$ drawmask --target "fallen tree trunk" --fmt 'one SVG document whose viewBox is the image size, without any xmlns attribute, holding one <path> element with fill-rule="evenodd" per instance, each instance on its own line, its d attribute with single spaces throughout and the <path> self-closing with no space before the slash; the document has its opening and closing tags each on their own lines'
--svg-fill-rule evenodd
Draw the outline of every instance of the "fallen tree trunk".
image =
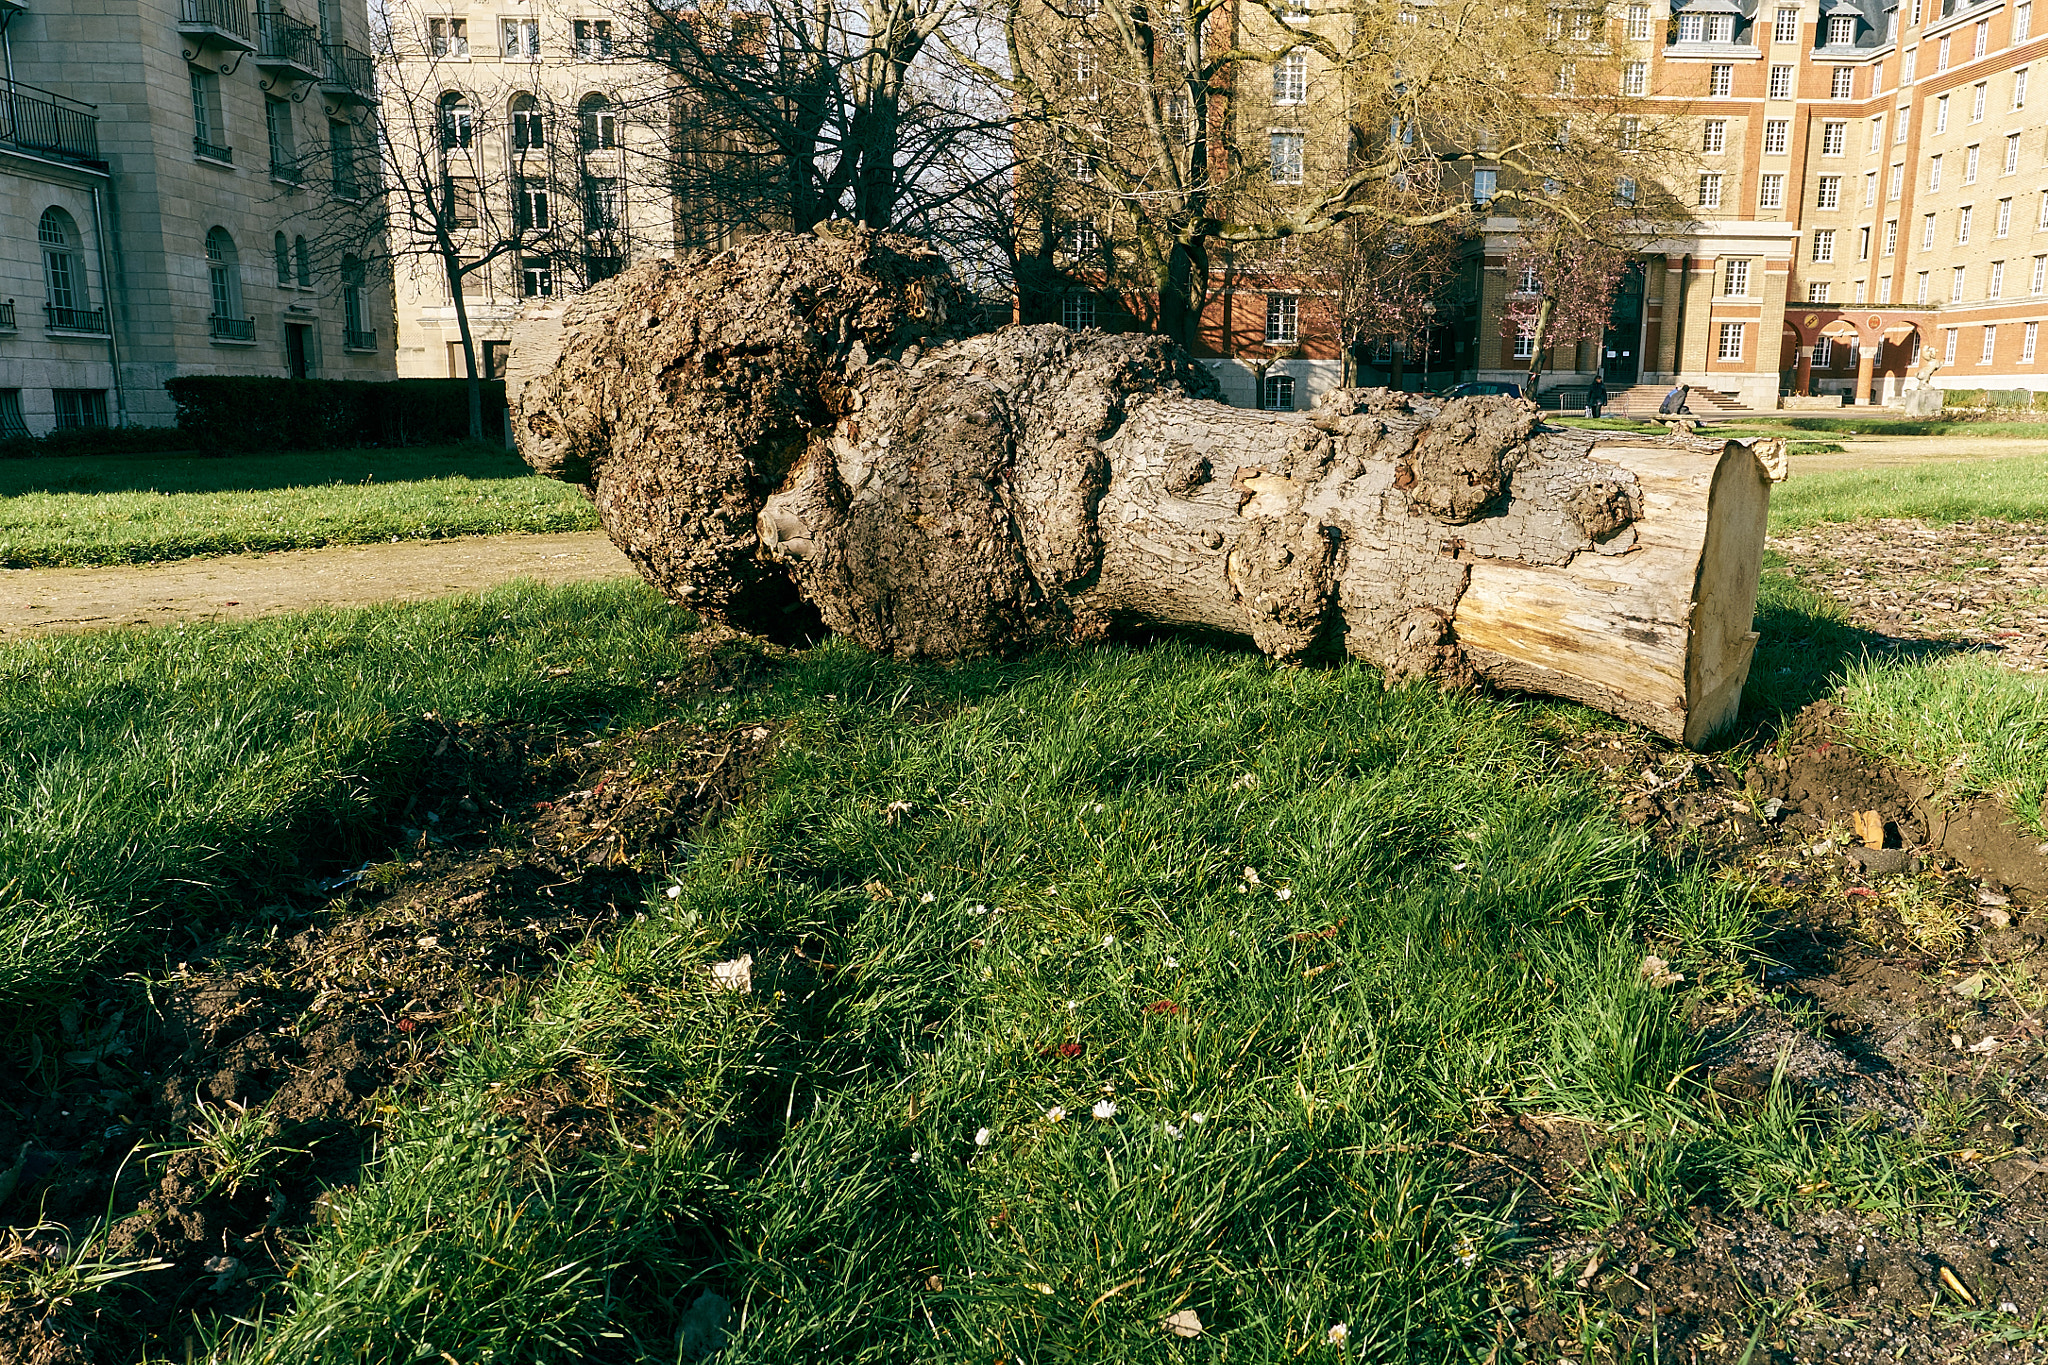
<svg viewBox="0 0 2048 1365">
<path fill-rule="evenodd" d="M 1213 380 L 1163 340 L 1035 326 L 946 340 L 947 318 L 961 303 L 936 256 L 907 240 L 861 233 L 835 238 L 773 235 L 716 256 L 638 268 L 515 336 L 512 378 L 520 447 L 537 469 L 584 485 L 613 537 L 659 589 L 741 628 L 790 632 L 811 619 L 881 652 L 938 657 L 1093 635 L 1118 620 L 1236 632 L 1279 659 L 1350 653 L 1401 677 L 1495 684 L 1573 698 L 1694 745 L 1734 715 L 1748 667 L 1770 481 L 1782 473 L 1782 447 L 1545 428 L 1532 405 L 1507 398 L 1439 400 L 1378 390 L 1340 390 L 1306 413 L 1249 412 L 1215 402 Z"/>
</svg>

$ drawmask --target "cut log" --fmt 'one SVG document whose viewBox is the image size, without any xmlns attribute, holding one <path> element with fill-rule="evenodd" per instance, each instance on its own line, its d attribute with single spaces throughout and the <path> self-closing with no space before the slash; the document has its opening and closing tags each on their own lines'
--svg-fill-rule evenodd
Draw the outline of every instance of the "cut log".
<svg viewBox="0 0 2048 1365">
<path fill-rule="evenodd" d="M 585 486 L 614 540 L 664 593 L 741 628 L 787 635 L 828 627 L 880 652 L 936 658 L 1094 636 L 1119 621 L 1239 633 L 1278 659 L 1359 656 L 1397 678 L 1480 681 L 1575 699 L 1693 745 L 1734 716 L 1748 668 L 1770 483 L 1783 472 L 1782 446 L 1548 428 L 1533 405 L 1507 398 L 1441 400 L 1366 388 L 1326 394 L 1310 413 L 1247 412 L 1215 401 L 1214 380 L 1165 340 L 1032 325 L 948 339 L 961 302 L 937 257 L 916 242 L 861 232 L 833 237 L 769 235 L 724 253 L 637 268 L 515 334 L 512 398 L 520 447 L 537 469 Z"/>
</svg>

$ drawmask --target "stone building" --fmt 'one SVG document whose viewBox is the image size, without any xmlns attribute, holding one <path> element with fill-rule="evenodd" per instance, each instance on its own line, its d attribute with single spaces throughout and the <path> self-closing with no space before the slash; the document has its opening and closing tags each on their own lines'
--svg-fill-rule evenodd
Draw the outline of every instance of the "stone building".
<svg viewBox="0 0 2048 1365">
<path fill-rule="evenodd" d="M 463 267 L 460 301 L 429 223 L 416 222 L 408 229 L 395 225 L 398 368 L 405 377 L 459 377 L 466 374 L 460 315 L 466 315 L 485 377 L 501 375 L 513 321 L 531 301 L 576 292 L 640 260 L 670 255 L 677 249 L 678 217 L 666 170 L 664 129 L 672 114 L 661 69 L 634 56 L 626 8 L 559 0 L 395 0 L 390 9 L 391 36 L 384 116 L 403 175 L 446 175 L 456 181 L 458 206 L 449 243 Z"/>
<path fill-rule="evenodd" d="M 169 423 L 175 415 L 163 382 L 176 375 L 207 374 L 389 378 L 393 373 L 389 291 L 373 264 L 324 252 L 328 226 L 374 191 L 374 176 L 338 173 L 329 159 L 334 148 L 372 145 L 363 131 L 374 107 L 365 0 L 324 0 L 304 22 L 273 2 L 252 13 L 244 0 L 0 0 L 6 92 L 0 103 L 0 199 L 13 226 L 0 248 L 0 431 L 43 433 L 57 427 Z"/>
</svg>

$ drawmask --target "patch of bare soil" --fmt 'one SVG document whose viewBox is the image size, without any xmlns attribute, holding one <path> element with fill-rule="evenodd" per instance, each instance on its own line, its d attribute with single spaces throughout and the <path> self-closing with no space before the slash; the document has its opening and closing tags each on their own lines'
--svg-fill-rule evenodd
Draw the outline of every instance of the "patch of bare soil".
<svg viewBox="0 0 2048 1365">
<path fill-rule="evenodd" d="M 1706 1039 L 1701 1079 L 1728 1111 L 1755 1114 L 1780 1073 L 1793 1094 L 1875 1144 L 1888 1134 L 1921 1134 L 1962 1196 L 1953 1209 L 1901 1213 L 1832 1196 L 1822 1175 L 1776 1220 L 1714 1192 L 1695 1197 L 1673 1172 L 1674 1219 L 1593 1228 L 1584 1211 L 1587 1174 L 1613 1150 L 1613 1140 L 1589 1125 L 1515 1115 L 1474 1137 L 1468 1174 L 1476 1193 L 1519 1192 L 1520 1275 L 1500 1288 L 1521 1309 L 1515 1330 L 1534 1360 L 1738 1361 L 1762 1322 L 1753 1361 L 2010 1362 L 2048 1360 L 2048 981 L 2048 858 L 1988 803 L 1946 810 L 1925 784 L 1861 753 L 1843 739 L 1835 710 L 1825 702 L 1804 710 L 1777 746 L 1743 769 L 1662 748 L 1632 733 L 1583 740 L 1568 760 L 1604 770 L 1630 819 L 1672 846 L 1718 858 L 1768 906 L 1771 934 L 1738 983 L 1702 988 L 1693 1020 Z M 1979 832 L 1994 825 L 2010 837 L 1993 842 Z"/>
<path fill-rule="evenodd" d="M 1966 642 L 1996 653 L 2000 663 L 2027 671 L 2048 671 L 2048 526 L 1985 520 L 1937 527 L 1917 520 L 1890 519 L 1856 523 L 1825 523 L 1771 538 L 1770 545 L 1791 560 L 1791 571 L 1802 583 L 1836 597 L 1849 607 L 1853 624 L 1889 638 Z"/>
<path fill-rule="evenodd" d="M 8 1088 L 38 1097 L 22 1108 L 0 1106 L 0 1161 L 14 1163 L 0 1187 L 0 1214 L 24 1228 L 0 1254 L 61 1268 L 109 1208 L 137 1210 L 114 1226 L 93 1255 L 136 1271 L 89 1316 L 49 1297 L 0 1312 L 0 1364 L 66 1365 L 176 1356 L 192 1311 L 239 1313 L 255 1307 L 259 1288 L 291 1267 L 291 1245 L 317 1218 L 323 1190 L 351 1183 L 375 1143 L 380 1116 L 438 1069 L 445 1032 L 640 911 L 649 878 L 677 842 L 736 797 L 776 741 L 767 727 L 670 733 L 665 724 L 626 739 L 583 745 L 512 731 L 450 727 L 409 807 L 401 857 L 308 885 L 298 903 L 250 908 L 270 930 L 196 951 L 149 987 L 147 1009 L 68 1038 L 65 1056 L 34 1059 L 41 1083 Z M 543 1090 L 516 1100 L 530 1126 L 573 1142 L 580 1099 L 571 1075 L 558 1094 Z"/>
</svg>

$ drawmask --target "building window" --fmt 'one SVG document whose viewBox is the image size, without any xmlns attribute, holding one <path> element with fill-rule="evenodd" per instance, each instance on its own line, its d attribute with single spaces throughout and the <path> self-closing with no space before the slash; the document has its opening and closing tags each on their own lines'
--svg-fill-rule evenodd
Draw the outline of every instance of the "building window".
<svg viewBox="0 0 2048 1365">
<path fill-rule="evenodd" d="M 1979 166 L 1980 152 L 1980 146 L 1973 144 L 1966 148 L 1963 181 L 1965 185 L 1976 183 Z"/>
<path fill-rule="evenodd" d="M 542 150 L 545 146 L 545 124 L 544 115 L 535 96 L 523 93 L 514 96 L 509 106 L 511 145 L 514 152 Z"/>
<path fill-rule="evenodd" d="M 1293 345 L 1299 342 L 1299 296 L 1290 294 L 1267 294 L 1266 299 L 1266 343 L 1270 345 Z"/>
<path fill-rule="evenodd" d="M 1832 69 L 1830 91 L 1831 98 L 1841 100 L 1850 99 L 1853 93 L 1853 85 L 1854 67 L 1838 66 Z"/>
<path fill-rule="evenodd" d="M 1779 209 L 1783 208 L 1785 176 L 1781 173 L 1766 173 L 1760 176 L 1758 205 L 1760 209 Z"/>
<path fill-rule="evenodd" d="M 552 297 L 552 274 L 550 261 L 544 257 L 525 257 L 521 263 L 522 296 L 530 298 L 541 298 Z"/>
<path fill-rule="evenodd" d="M 2012 110 L 2018 110 L 2024 107 L 2026 98 L 2028 79 L 2028 68 L 2021 68 L 2014 73 L 2011 106 Z"/>
<path fill-rule="evenodd" d="M 602 94 L 586 95 L 579 103 L 578 110 L 582 148 L 585 152 L 616 149 L 619 145 L 616 113 Z"/>
<path fill-rule="evenodd" d="M 1866 303 L 1866 280 L 1859 279 L 1853 283 L 1853 302 L 1858 305 Z"/>
<path fill-rule="evenodd" d="M 1785 154 L 1788 148 L 1789 119 L 1771 119 L 1765 121 L 1763 147 L 1764 154 Z"/>
<path fill-rule="evenodd" d="M 1841 175 L 1823 175 L 1818 177 L 1816 208 L 1826 210 L 1839 208 Z"/>
<path fill-rule="evenodd" d="M 500 20 L 501 54 L 507 60 L 534 60 L 540 57 L 538 22 L 533 19 L 506 18 Z"/>
<path fill-rule="evenodd" d="M 1952 269 L 1951 291 L 1950 302 L 1958 302 L 1964 299 L 1966 295 L 1966 266 L 1957 266 Z"/>
<path fill-rule="evenodd" d="M 1983 328 L 1982 344 L 1979 361 L 1979 365 L 1988 365 L 1993 362 L 1997 329 L 1995 325 L 1988 325 Z"/>
<path fill-rule="evenodd" d="M 1743 355 L 1745 324 L 1738 322 L 1724 322 L 1719 325 L 1717 358 L 1723 362 L 1740 361 Z"/>
<path fill-rule="evenodd" d="M 1945 132 L 1948 120 L 1949 95 L 1942 95 L 1936 99 L 1935 133 Z"/>
<path fill-rule="evenodd" d="M 1877 292 L 1877 303 L 1882 306 L 1891 304 L 1892 280 L 1889 276 L 1879 278 Z"/>
<path fill-rule="evenodd" d="M 588 285 L 593 286 L 615 277 L 622 271 L 624 264 L 623 258 L 615 255 L 587 254 L 584 260 L 585 277 Z"/>
<path fill-rule="evenodd" d="M 1901 64 L 1901 85 L 1910 84 L 1915 78 L 1915 72 L 1917 61 L 1917 49 L 1911 49 L 1904 54 Z"/>
<path fill-rule="evenodd" d="M 1884 120 L 1882 115 L 1870 119 L 1871 132 L 1869 150 L 1873 154 L 1880 152 L 1883 145 L 1883 136 Z"/>
<path fill-rule="evenodd" d="M 223 162 L 232 160 L 227 140 L 218 74 L 195 67 L 190 70 L 191 95 L 194 116 L 194 152 L 196 156 Z"/>
<path fill-rule="evenodd" d="M 514 180 L 514 202 L 515 224 L 519 231 L 545 231 L 550 227 L 548 190 L 545 182 L 522 178 Z"/>
<path fill-rule="evenodd" d="M 100 330 L 97 321 L 91 314 L 78 232 L 74 222 L 65 210 L 53 206 L 45 210 L 38 223 L 38 239 L 45 269 L 46 301 L 50 327 L 68 330 Z"/>
<path fill-rule="evenodd" d="M 1715 97 L 1726 97 L 1732 93 L 1732 78 L 1733 68 L 1732 64 L 1713 64 L 1710 68 L 1709 94 Z M 1718 16 L 1724 19 L 1732 23 L 1732 16 Z"/>
<path fill-rule="evenodd" d="M 2048 291 L 2048 255 L 2036 255 L 2033 260 L 2033 269 L 2030 290 L 2032 294 L 2038 296 Z"/>
<path fill-rule="evenodd" d="M 441 142 L 444 150 L 467 149 L 473 145 L 475 124 L 473 108 L 466 97 L 458 92 L 450 92 L 439 100 L 439 118 Z"/>
<path fill-rule="evenodd" d="M 1839 156 L 1845 154 L 1847 121 L 1827 121 L 1823 123 L 1822 154 L 1826 156 Z"/>
<path fill-rule="evenodd" d="M 1995 300 L 2002 297 L 2003 276 L 2005 263 L 2001 261 L 1995 261 L 1991 263 L 1986 298 Z"/>
<path fill-rule="evenodd" d="M 280 231 L 274 235 L 273 247 L 276 284 L 282 287 L 289 287 L 292 283 L 292 262 L 289 242 L 285 234 Z"/>
<path fill-rule="evenodd" d="M 1939 39 L 1937 47 L 1937 72 L 1946 71 L 1950 64 L 1951 42 L 1950 36 L 1944 36 Z"/>
<path fill-rule="evenodd" d="M 1975 29 L 1973 57 L 1981 57 L 1987 53 L 1990 25 L 1988 20 L 1978 21 Z"/>
<path fill-rule="evenodd" d="M 1894 136 L 1893 141 L 1895 146 L 1905 144 L 1909 133 L 1910 117 L 1910 107 L 1901 107 L 1895 111 L 1894 122 Z"/>
<path fill-rule="evenodd" d="M 1295 404 L 1296 379 L 1289 375 L 1268 374 L 1264 379 L 1263 409 L 1270 411 L 1293 411 Z"/>
<path fill-rule="evenodd" d="M 105 390 L 85 389 L 57 389 L 52 391 L 55 409 L 55 426 L 58 431 L 91 428 L 103 428 L 109 426 Z"/>
<path fill-rule="evenodd" d="M 356 200 L 360 194 L 355 162 L 352 125 L 342 120 L 329 120 L 329 151 L 332 193 L 337 197 L 346 200 Z"/>
<path fill-rule="evenodd" d="M 1831 46 L 1847 45 L 1853 43 L 1855 34 L 1855 18 L 1851 16 L 1836 15 L 1828 17 L 1826 45 Z"/>
<path fill-rule="evenodd" d="M 1812 235 L 1811 260 L 1817 263 L 1831 263 L 1834 258 L 1834 245 L 1835 231 L 1831 229 L 1816 229 Z"/>
<path fill-rule="evenodd" d="M 1961 246 L 1969 243 L 1970 239 L 1973 215 L 1973 206 L 1965 205 L 1958 209 L 1958 230 L 1957 241 Z"/>
<path fill-rule="evenodd" d="M 1831 282 L 1819 281 L 1810 281 L 1808 285 L 1808 293 L 1807 302 L 1811 304 L 1824 304 L 1830 302 Z"/>
<path fill-rule="evenodd" d="M 1773 41 L 1777 43 L 1793 43 L 1797 41 L 1799 32 L 1798 9 L 1791 7 L 1780 7 L 1775 11 L 1772 35 Z"/>
<path fill-rule="evenodd" d="M 2010 235 L 2010 229 L 2012 201 L 2009 197 L 1998 202 L 1995 232 L 1995 237 L 2004 238 Z"/>
<path fill-rule="evenodd" d="M 612 54 L 611 21 L 599 19 L 577 19 L 572 22 L 572 28 L 575 50 L 578 57 L 588 60 L 608 59 Z"/>
<path fill-rule="evenodd" d="M 1959 329 L 1950 328 L 1945 330 L 1944 353 L 1944 365 L 1954 365 L 1957 356 L 1959 335 Z"/>
<path fill-rule="evenodd" d="M 1865 173 L 1865 190 L 1863 198 L 1863 203 L 1865 207 L 1875 206 L 1877 199 L 1877 173 L 1874 171 Z"/>
<path fill-rule="evenodd" d="M 1276 105 L 1297 105 L 1305 103 L 1307 71 L 1307 52 L 1296 50 L 1282 57 L 1273 67 L 1273 100 Z"/>
<path fill-rule="evenodd" d="M 1474 204 L 1486 204 L 1493 200 L 1497 192 L 1497 170 L 1490 168 L 1476 168 L 1473 173 L 1472 196 Z"/>
<path fill-rule="evenodd" d="M 1929 272 L 1919 272 L 1917 279 L 1917 303 L 1924 306 L 1929 302 L 1930 290 L 1930 277 Z"/>
<path fill-rule="evenodd" d="M 1721 205 L 1723 176 L 1719 173 L 1702 173 L 1698 179 L 1698 206 L 1708 208 L 1717 208 Z"/>
<path fill-rule="evenodd" d="M 2035 362 L 2039 322 L 2024 323 L 2022 349 L 2019 363 L 2028 364 Z"/>
<path fill-rule="evenodd" d="M 1749 288 L 1750 261 L 1746 259 L 1732 259 L 1726 262 L 1724 278 L 1724 296 L 1743 299 L 1748 296 Z"/>
<path fill-rule="evenodd" d="M 1936 215 L 1929 213 L 1923 217 L 1923 230 L 1922 251 L 1931 250 L 1934 246 Z"/>
<path fill-rule="evenodd" d="M 611 177 L 588 177 L 585 182 L 584 223 L 585 230 L 591 232 L 606 232 L 622 227 L 624 210 L 621 180 Z"/>
<path fill-rule="evenodd" d="M 1540 283 L 1538 273 L 1534 266 L 1525 266 L 1520 270 L 1517 282 L 1516 292 L 1523 295 L 1534 295 L 1540 291 Z"/>
<path fill-rule="evenodd" d="M 466 18 L 435 17 L 428 20 L 430 54 L 435 57 L 450 58 L 467 58 L 469 54 Z"/>
<path fill-rule="evenodd" d="M 1066 233 L 1066 251 L 1070 258 L 1080 260 L 1095 256 L 1100 251 L 1100 237 L 1095 225 L 1088 221 L 1076 221 L 1068 225 Z"/>
<path fill-rule="evenodd" d="M 1084 293 L 1069 293 L 1062 300 L 1062 324 L 1073 331 L 1097 327 L 1097 301 L 1093 295 Z"/>
<path fill-rule="evenodd" d="M 1941 184 L 1941 178 L 1943 163 L 1943 157 L 1938 154 L 1930 158 L 1930 166 L 1929 187 L 1930 191 L 1939 191 Z"/>
<path fill-rule="evenodd" d="M 1859 249 L 1858 260 L 1867 261 L 1870 257 L 1872 230 L 1869 226 L 1864 226 L 1859 229 Z"/>
<path fill-rule="evenodd" d="M 1768 78 L 1767 98 L 1774 100 L 1784 100 L 1792 98 L 1793 82 L 1795 68 L 1787 63 L 1770 66 Z"/>
<path fill-rule="evenodd" d="M 1892 167 L 1887 192 L 1887 200 L 1893 202 L 1897 201 L 1902 193 L 1903 171 L 1903 164 L 1896 164 Z"/>
<path fill-rule="evenodd" d="M 1305 132 L 1297 130 L 1276 130 L 1269 131 L 1269 172 L 1271 183 L 1282 185 L 1299 185 L 1304 183 Z"/>
<path fill-rule="evenodd" d="M 1884 229 L 1882 254 L 1888 257 L 1895 254 L 1898 234 L 1899 223 L 1897 219 L 1891 219 L 1886 221 Z"/>
<path fill-rule="evenodd" d="M 1517 331 L 1512 348 L 1512 358 L 1520 360 L 1535 358 L 1535 333 L 1532 326 Z"/>
<path fill-rule="evenodd" d="M 313 285 L 312 268 L 309 244 L 305 236 L 301 235 L 294 238 L 294 252 L 296 268 L 297 286 L 302 289 L 311 289 Z"/>
<path fill-rule="evenodd" d="M 1646 4 L 1633 4 L 1628 7 L 1626 26 L 1626 38 L 1635 41 L 1644 41 L 1649 39 L 1651 35 L 1650 7 Z"/>
<path fill-rule="evenodd" d="M 1638 150 L 1641 145 L 1641 120 L 1632 116 L 1624 116 L 1620 121 L 1620 144 L 1623 150 Z"/>
<path fill-rule="evenodd" d="M 205 240 L 205 253 L 208 266 L 212 331 L 215 336 L 228 336 L 235 330 L 219 324 L 243 322 L 242 294 L 237 253 L 230 234 L 222 227 L 216 226 L 209 230 Z"/>
<path fill-rule="evenodd" d="M 288 100 L 266 95 L 264 104 L 271 175 L 279 179 L 293 181 L 298 180 L 297 159 L 291 116 L 291 104 Z"/>
<path fill-rule="evenodd" d="M 0 439 L 18 439 L 30 435 L 22 408 L 19 388 L 0 389 Z"/>
<path fill-rule="evenodd" d="M 1639 96 L 1647 93 L 1648 63 L 1643 61 L 1631 61 L 1624 64 L 1622 73 L 1621 90 L 1624 95 Z"/>
<path fill-rule="evenodd" d="M 1974 123 L 1983 121 L 1986 109 L 1988 82 L 1979 82 L 1973 88 L 1973 96 L 1971 122 Z"/>
<path fill-rule="evenodd" d="M 2011 43 L 2016 44 L 2024 40 L 2030 33 L 2031 3 L 2023 3 L 2016 6 L 2013 14 Z"/>
<path fill-rule="evenodd" d="M 1832 337 L 1822 336 L 1815 344 L 1812 362 L 1813 368 L 1819 370 L 1832 369 L 1834 362 L 1834 345 Z"/>
<path fill-rule="evenodd" d="M 344 318 L 344 349 L 360 351 L 375 349 L 375 332 L 365 325 L 368 314 L 365 289 L 366 275 L 364 266 L 358 258 L 350 255 L 342 258 L 340 272 Z"/>
<path fill-rule="evenodd" d="M 2037 224 L 2037 230 L 2048 230 L 2048 191 L 2043 191 L 2042 193 Z"/>
<path fill-rule="evenodd" d="M 1703 122 L 1703 153 L 1722 153 L 1725 149 L 1726 119 L 1708 119 Z"/>
</svg>

